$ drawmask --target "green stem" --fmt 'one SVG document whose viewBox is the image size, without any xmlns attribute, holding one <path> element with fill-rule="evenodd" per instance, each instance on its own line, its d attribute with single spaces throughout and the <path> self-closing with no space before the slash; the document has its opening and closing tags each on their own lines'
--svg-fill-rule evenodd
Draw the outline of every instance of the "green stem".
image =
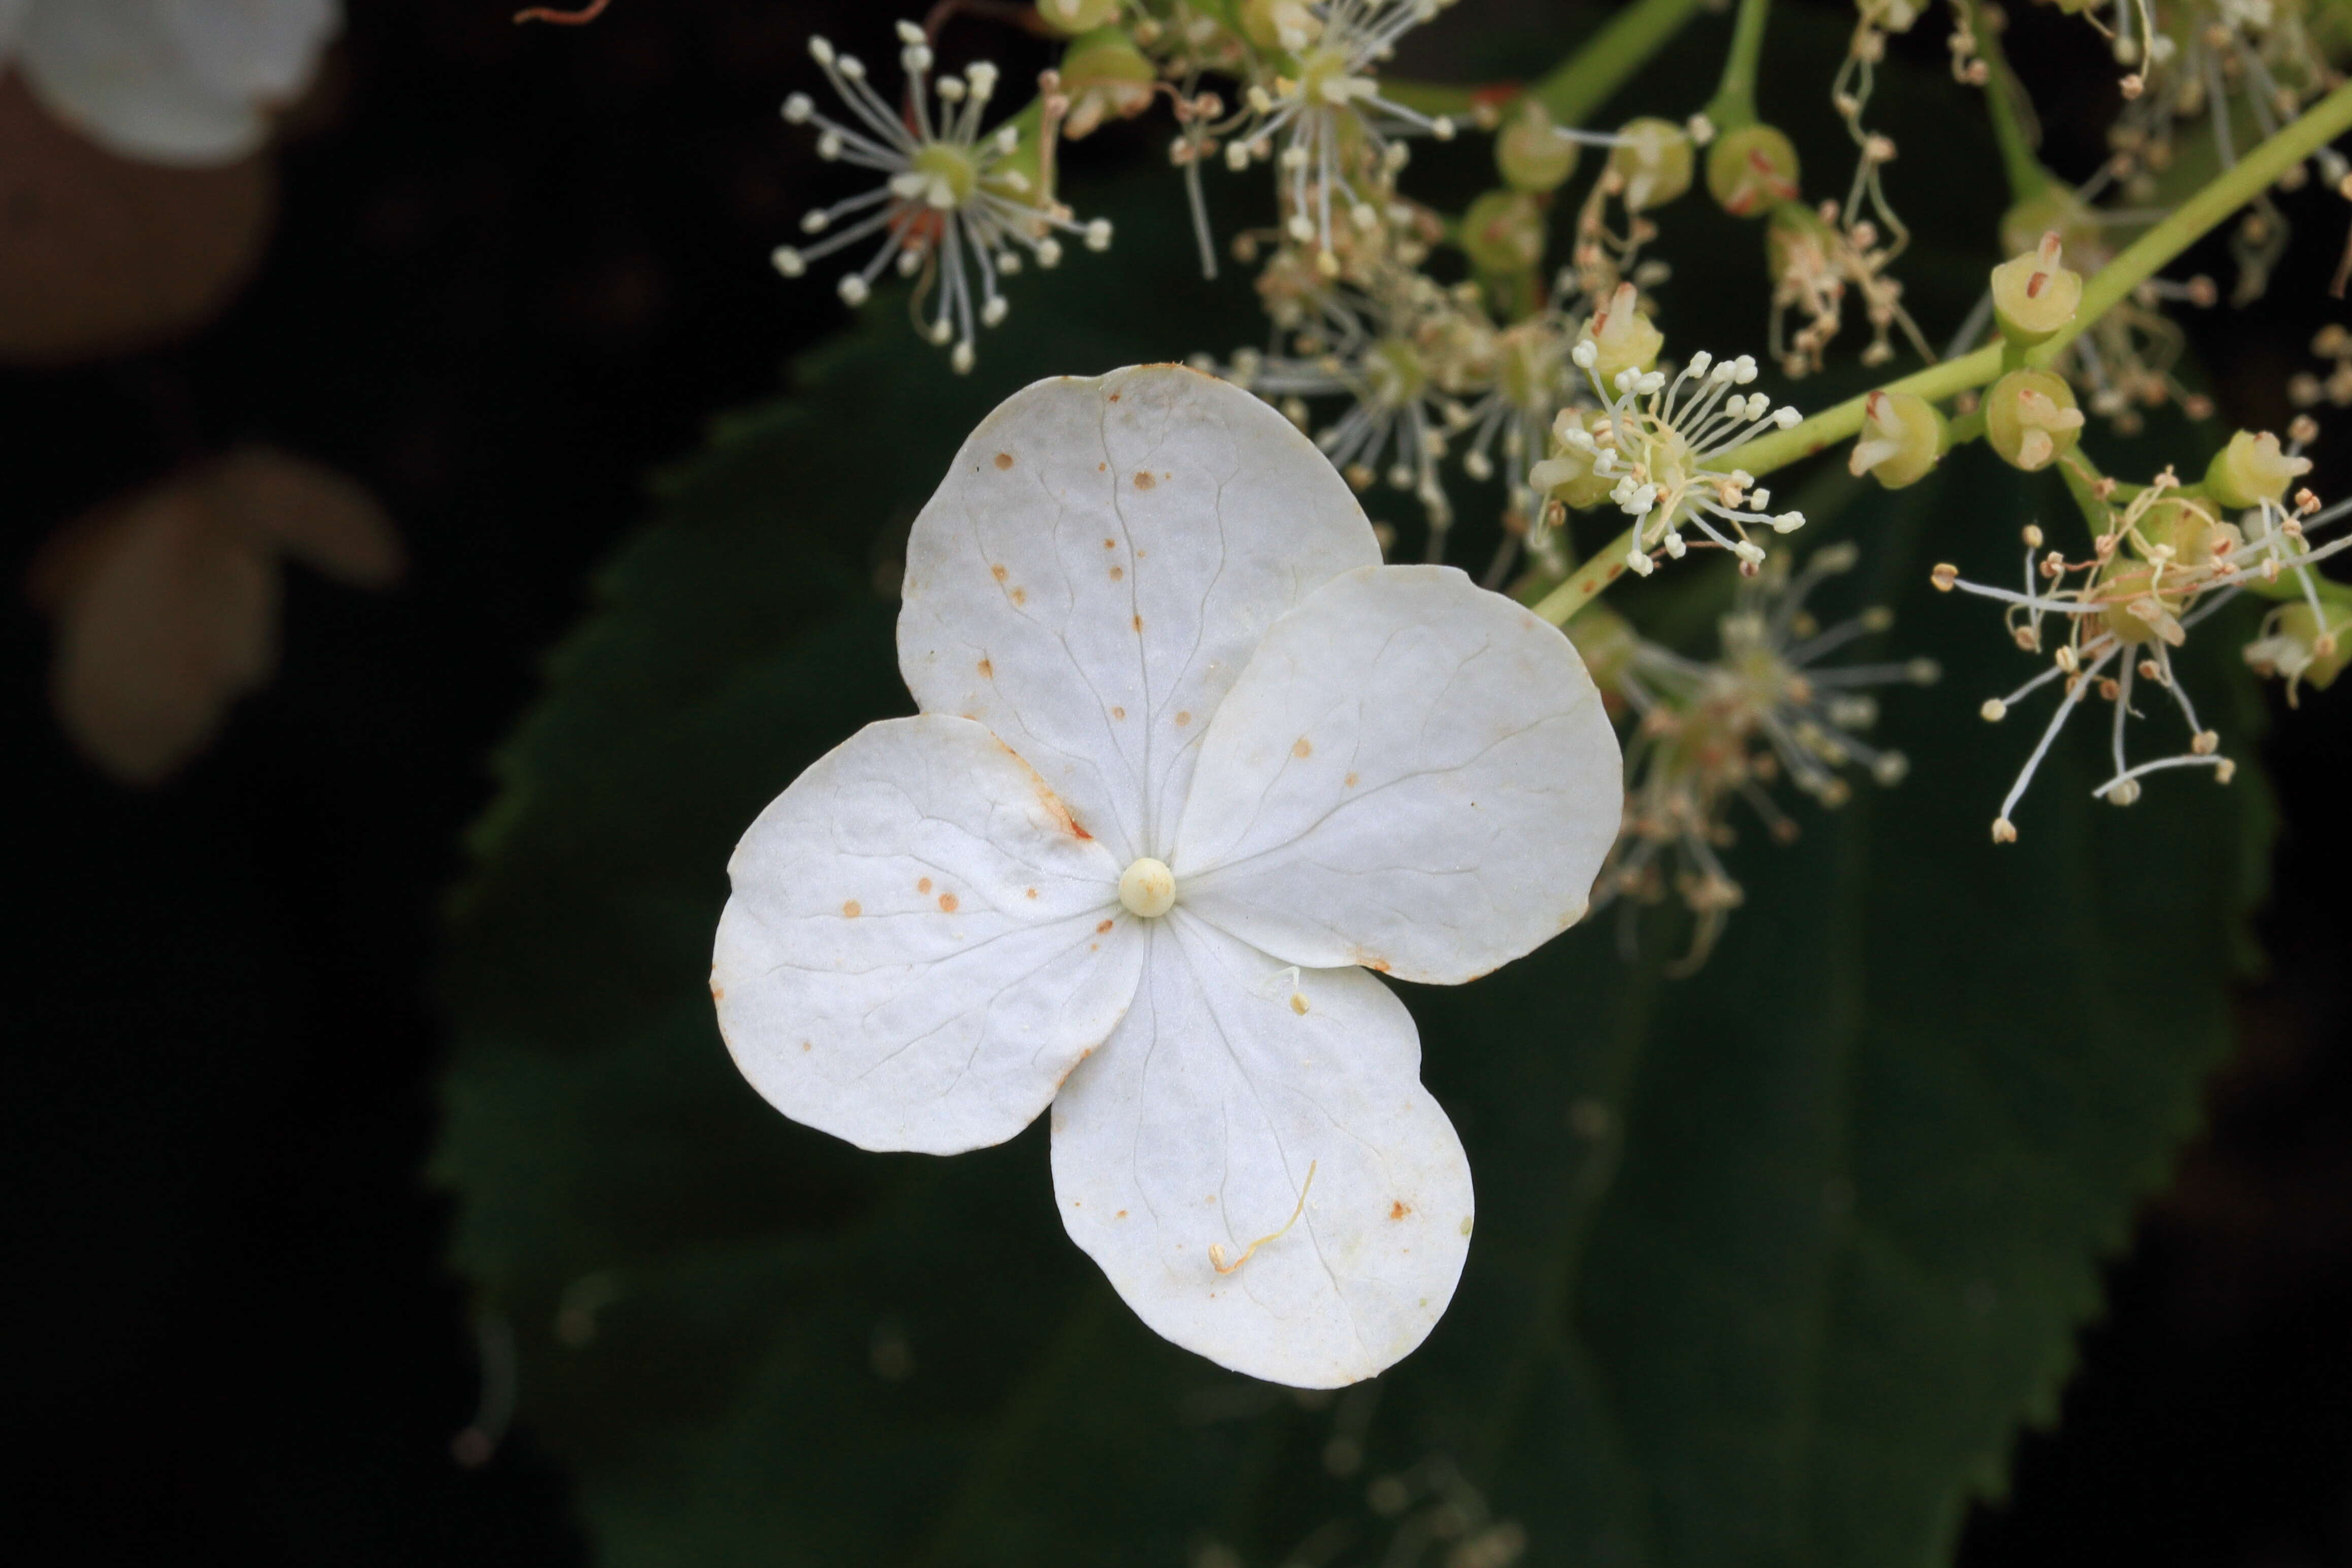
<svg viewBox="0 0 2352 1568">
<path fill-rule="evenodd" d="M 1528 89 L 1561 125 L 1581 126 L 1665 46 L 1699 10 L 1703 0 L 1636 0 Z M 1381 84 L 1383 96 L 1426 114 L 1467 115 L 1475 104 L 1479 90 L 1471 87 L 1384 79 Z"/>
<path fill-rule="evenodd" d="M 1770 0 L 1740 0 L 1733 37 L 1717 92 L 1704 110 L 1719 133 L 1739 130 L 1756 122 L 1755 89 Z"/>
<path fill-rule="evenodd" d="M 2340 87 L 2197 193 L 2089 279 L 2076 318 L 2067 327 L 2027 353 L 2028 363 L 2044 368 L 2132 290 L 2298 163 L 2352 127 L 2352 84 Z M 1761 476 L 1853 436 L 1862 426 L 1868 393 L 1830 408 L 1785 431 L 1776 431 L 1732 449 L 1716 460 L 1721 468 Z M 1886 384 L 1881 391 L 1912 394 L 1934 402 L 1987 384 L 2002 373 L 2004 348 L 1998 342 Z M 1624 571 L 1634 534 L 1629 530 L 1594 555 L 1535 606 L 1537 613 L 1561 625 Z"/>
<path fill-rule="evenodd" d="M 1699 10 L 1703 0 L 1638 0 L 1623 9 L 1582 47 L 1531 87 L 1530 91 L 1559 124 L 1580 127 L 1676 36 Z"/>
<path fill-rule="evenodd" d="M 2013 203 L 2021 203 L 2043 194 L 2053 179 L 2039 159 L 2017 108 L 2025 92 L 2009 66 L 1998 32 L 1987 26 L 1977 0 L 1964 0 L 1964 9 L 1980 57 L 1987 63 L 1990 78 L 1984 88 L 1988 114 Z"/>
</svg>

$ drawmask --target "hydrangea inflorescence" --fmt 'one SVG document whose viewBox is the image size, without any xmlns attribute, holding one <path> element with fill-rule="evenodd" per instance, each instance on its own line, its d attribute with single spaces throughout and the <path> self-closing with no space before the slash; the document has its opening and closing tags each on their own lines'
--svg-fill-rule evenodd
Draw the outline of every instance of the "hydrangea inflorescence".
<svg viewBox="0 0 2352 1568">
<path fill-rule="evenodd" d="M 1065 1226 L 1153 1330 L 1224 1365 L 1277 1382 L 1327 1387 L 1373 1375 L 1420 1343 L 1450 1300 L 1474 1228 L 1470 1170 L 1450 1122 L 1418 1080 L 1419 1038 L 1404 1005 L 1374 975 L 1457 984 L 1525 953 L 1580 918 L 1620 822 L 1622 756 L 1591 677 L 1559 629 L 1447 567 L 1381 565 L 1371 526 L 1332 464 L 1281 415 L 1236 387 L 1179 366 L 1042 382 L 1011 397 L 971 435 L 911 533 L 898 645 L 920 716 L 874 723 L 808 769 L 752 825 L 730 864 L 734 890 L 718 932 L 711 986 L 730 1049 L 749 1080 L 786 1115 L 871 1149 L 953 1152 L 1008 1140 L 1050 1106 L 1055 1189 Z"/>
</svg>

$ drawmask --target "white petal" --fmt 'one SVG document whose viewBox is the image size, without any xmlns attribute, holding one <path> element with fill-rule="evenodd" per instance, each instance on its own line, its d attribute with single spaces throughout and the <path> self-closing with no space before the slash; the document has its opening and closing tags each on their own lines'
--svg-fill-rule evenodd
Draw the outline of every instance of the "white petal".
<svg viewBox="0 0 2352 1568">
<path fill-rule="evenodd" d="M 219 97 L 280 106 L 299 96 L 314 71 L 320 51 L 341 26 L 339 0 L 148 0 L 161 10 L 194 77 Z"/>
<path fill-rule="evenodd" d="M 1297 428 L 1248 393 L 1181 366 L 1160 365 L 1038 383 L 1013 395 L 980 425 L 911 531 L 898 642 L 903 672 L 922 710 L 977 718 L 1027 760 L 1120 860 L 1163 853 L 1184 798 L 1202 732 L 1268 624 L 1331 576 L 1380 558 L 1371 530 L 1346 483 Z"/>
<path fill-rule="evenodd" d="M 206 164 L 231 162 L 256 150 L 267 137 L 268 121 L 256 106 L 240 96 L 220 93 L 202 79 L 183 53 L 178 40 L 153 0 L 45 0 L 30 8 L 22 26 L 21 58 L 27 84 L 53 114 L 121 156 L 168 163 Z"/>
<path fill-rule="evenodd" d="M 786 1116 L 872 1149 L 950 1152 L 1003 1142 L 1035 1118 L 1076 1064 L 1112 1031 L 1135 993 L 1145 943 L 1116 900 L 1118 868 L 1101 845 L 1081 836 L 1039 778 L 978 723 L 942 715 L 876 722 L 811 766 L 753 823 L 729 865 L 734 889 L 718 930 L 711 982 L 722 1033 L 744 1077 Z"/>
<path fill-rule="evenodd" d="M 1053 1109 L 1053 1171 L 1064 1225 L 1148 1325 L 1174 1342 L 1240 1373 L 1298 1386 L 1334 1387 L 1376 1374 L 1417 1347 L 1449 1303 L 1465 1258 L 1475 1209 L 1467 1161 L 1448 1118 L 1418 1080 L 1420 1049 L 1412 1016 L 1382 984 L 1358 969 L 1293 971 L 1180 911 L 1153 923 L 1144 983 L 1127 1018 L 1103 1050 L 1074 1075 Z M 1282 1229 L 1305 1193 L 1297 1225 L 1241 1260 L 1253 1241 Z M 1223 1248 L 1222 1273 L 1209 1250 Z"/>
<path fill-rule="evenodd" d="M 1559 629 L 1447 567 L 1372 567 L 1330 582 L 1273 627 L 1212 725 L 1171 860 L 1183 908 L 1287 962 L 1319 967 L 1356 963 L 1412 980 L 1459 984 L 1526 952 L 1580 919 L 1620 822 L 1623 792 L 1620 748 L 1583 662 Z"/>
</svg>

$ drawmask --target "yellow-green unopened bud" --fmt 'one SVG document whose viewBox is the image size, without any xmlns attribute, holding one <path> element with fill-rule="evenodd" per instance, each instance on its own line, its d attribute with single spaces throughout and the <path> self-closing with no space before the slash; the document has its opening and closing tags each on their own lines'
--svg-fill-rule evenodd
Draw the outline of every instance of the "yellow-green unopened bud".
<svg viewBox="0 0 2352 1568">
<path fill-rule="evenodd" d="M 1278 49 L 1297 53 L 1311 46 L 1322 34 L 1322 22 L 1303 0 L 1244 0 L 1239 9 L 1242 30 L 1252 43 L 1264 49 Z"/>
<path fill-rule="evenodd" d="M 2206 474 L 2207 491 L 2224 506 L 2247 509 L 2265 502 L 2281 503 L 2294 480 L 2311 470 L 2310 459 L 2284 453 L 2275 435 L 2240 430 L 2212 460 Z"/>
<path fill-rule="evenodd" d="M 1987 442 L 2004 461 L 2027 471 L 2038 470 L 2077 445 L 2084 418 L 2071 389 L 2062 378 L 2044 371 L 2022 369 L 2005 374 L 1989 392 L 1984 402 Z"/>
<path fill-rule="evenodd" d="M 1071 42 L 1060 68 L 1063 89 L 1070 106 L 1061 128 L 1061 134 L 1073 140 L 1085 137 L 1106 120 L 1132 118 L 1149 108 L 1157 79 L 1156 68 L 1123 29 L 1106 26 Z"/>
<path fill-rule="evenodd" d="M 1932 470 L 1948 445 L 1948 428 L 1941 414 L 1928 402 L 1913 395 L 1875 391 L 1866 396 L 1864 426 L 1850 455 L 1849 468 L 1855 477 L 1871 473 L 1887 489 L 1899 489 L 1916 482 Z"/>
<path fill-rule="evenodd" d="M 2131 525 L 2127 538 L 2134 554 L 2151 561 L 2161 555 L 2172 568 L 2189 573 L 2213 569 L 2242 542 L 2238 529 L 2217 519 L 2208 503 L 2179 497 L 2167 497 L 2147 507 Z"/>
<path fill-rule="evenodd" d="M 1066 36 L 1074 36 L 1106 26 L 1117 19 L 1120 9 L 1120 0 L 1035 0 L 1038 16 L 1054 29 Z"/>
<path fill-rule="evenodd" d="M 1577 142 L 1559 133 L 1554 120 L 1539 100 L 1527 95 L 1513 105 L 1495 140 L 1495 157 L 1500 175 L 1517 190 L 1541 194 L 1559 188 L 1571 174 L 1581 151 Z"/>
<path fill-rule="evenodd" d="M 1496 190 L 1483 194 L 1471 204 L 1459 225 L 1459 244 L 1475 269 L 1483 273 L 1515 273 L 1535 267 L 1542 258 L 1545 244 L 1544 213 L 1533 195 L 1517 190 Z"/>
<path fill-rule="evenodd" d="M 1624 180 L 1624 200 L 1629 210 L 1639 212 L 1668 204 L 1690 188 L 1696 162 L 1689 136 L 1683 127 L 1663 119 L 1645 117 L 1630 121 L 1619 131 L 1620 144 L 1612 150 L 1609 167 Z"/>
<path fill-rule="evenodd" d="M 2344 669 L 2348 652 L 2343 641 L 2352 625 L 2352 615 L 2338 611 L 2325 624 L 2306 603 L 2297 602 L 2280 606 L 2265 618 L 2262 635 L 2244 647 L 2243 656 L 2248 665 L 2263 675 L 2285 678 L 2290 706 L 2295 704 L 2303 682 L 2326 690 Z"/>
<path fill-rule="evenodd" d="M 1780 202 L 1794 200 L 1799 193 L 1799 157 L 1791 142 L 1776 128 L 1759 122 L 1720 136 L 1709 149 L 1706 165 L 1707 187 L 1720 206 L 1734 216 L 1760 216 Z"/>
<path fill-rule="evenodd" d="M 1637 307 L 1638 297 L 1633 284 L 1621 282 L 1609 300 L 1581 325 L 1578 342 L 1591 342 L 1596 355 L 1590 368 L 1604 387 L 1613 387 L 1616 376 L 1626 370 L 1646 372 L 1653 368 L 1664 342 L 1664 335 Z"/>
<path fill-rule="evenodd" d="M 2063 239 L 2056 230 L 2045 231 L 2034 247 L 1991 269 L 1991 291 L 1996 318 L 2003 333 L 2011 342 L 2025 346 L 2042 342 L 2072 321 L 2078 311 L 2083 291 L 2082 275 L 2062 265 Z"/>
<path fill-rule="evenodd" d="M 1531 468 L 1528 480 L 1533 489 L 1556 500 L 1571 510 L 1590 510 L 1609 498 L 1615 480 L 1594 472 L 1600 451 L 1589 438 L 1593 422 L 1606 417 L 1595 410 L 1573 408 L 1560 411 L 1553 425 L 1552 455 Z"/>
</svg>

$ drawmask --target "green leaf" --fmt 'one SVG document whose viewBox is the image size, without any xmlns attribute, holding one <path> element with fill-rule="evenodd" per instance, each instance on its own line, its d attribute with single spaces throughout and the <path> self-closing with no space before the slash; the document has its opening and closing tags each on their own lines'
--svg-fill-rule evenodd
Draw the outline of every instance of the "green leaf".
<svg viewBox="0 0 2352 1568">
<path fill-rule="evenodd" d="M 709 452 L 664 481 L 658 520 L 603 576 L 598 609 L 556 659 L 551 690 L 509 747 L 454 924 L 448 992 L 457 1027 L 435 1178 L 457 1196 L 454 1261 L 518 1341 L 520 1422 L 568 1465 L 600 1560 L 613 1565 L 1436 1563 L 1467 1532 L 1518 1533 L 1530 1563 L 1915 1565 L 1945 1555 L 1968 1497 L 1998 1490 L 2018 1423 L 2049 1419 L 2106 1256 L 2194 1123 L 2200 1079 L 2228 1045 L 2225 990 L 2269 828 L 2259 780 L 2162 774 L 2129 812 L 2093 804 L 2105 734 L 2066 736 L 2019 816 L 2023 843 L 1996 851 L 1986 826 L 2046 706 L 1986 727 L 1974 706 L 2032 671 L 1985 607 L 1926 587 L 1932 559 L 2006 576 L 2031 508 L 2063 519 L 2063 500 L 1969 451 L 1899 496 L 1853 489 L 1806 532 L 1853 536 L 1903 622 L 1893 647 L 1945 655 L 1946 684 L 1887 698 L 1886 738 L 1912 755 L 1912 782 L 1806 821 L 1794 847 L 1753 835 L 1730 853 L 1749 899 L 1695 980 L 1659 978 L 1682 933 L 1649 921 L 1628 963 L 1611 912 L 1473 986 L 1402 989 L 1423 1027 L 1428 1082 L 1458 1122 L 1480 1187 L 1480 1227 L 1456 1302 L 1424 1348 L 1371 1385 L 1310 1397 L 1240 1380 L 1154 1339 L 1060 1233 L 1042 1131 L 954 1160 L 866 1154 L 778 1118 L 739 1079 L 717 1036 L 704 987 L 729 849 L 765 801 L 865 721 L 908 710 L 892 656 L 891 552 L 965 431 L 1013 385 L 1255 337 L 1245 284 L 1201 285 L 1164 171 L 1109 196 L 1120 247 L 1029 286 L 967 382 L 887 316 L 807 364 L 793 398 L 720 427 Z M 2248 703 L 2228 637 L 2205 634 L 2188 661 L 2202 706 L 2242 755 Z"/>
</svg>

